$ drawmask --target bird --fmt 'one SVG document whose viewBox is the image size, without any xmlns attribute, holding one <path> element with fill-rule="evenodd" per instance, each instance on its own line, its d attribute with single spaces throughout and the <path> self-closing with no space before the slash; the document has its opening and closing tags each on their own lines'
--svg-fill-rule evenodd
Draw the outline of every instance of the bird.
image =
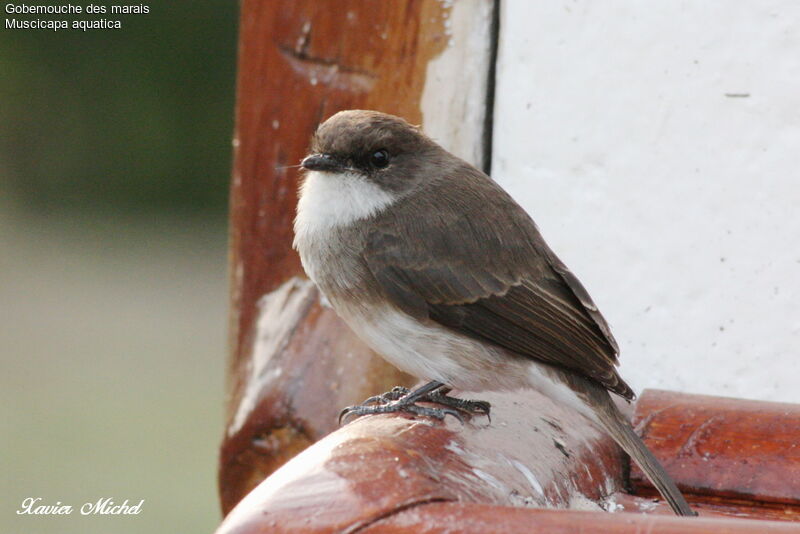
<svg viewBox="0 0 800 534">
<path fill-rule="evenodd" d="M 604 430 L 631 456 L 678 515 L 696 516 L 677 487 L 613 401 L 612 394 L 630 402 L 636 395 L 617 371 L 619 348 L 607 323 L 583 285 L 547 245 L 532 218 L 499 184 L 469 163 L 453 155 L 415 126 L 399 117 L 372 110 L 347 110 L 338 112 L 320 124 L 313 135 L 308 155 L 304 158 L 292 241 L 305 271 L 337 313 L 362 341 L 393 365 L 425 382 L 414 390 L 399 387 L 342 411 L 344 417 L 396 412 L 443 418 L 447 415 L 489 414 L 490 403 L 450 397 L 450 390 L 491 391 L 533 389 L 575 410 Z"/>
</svg>

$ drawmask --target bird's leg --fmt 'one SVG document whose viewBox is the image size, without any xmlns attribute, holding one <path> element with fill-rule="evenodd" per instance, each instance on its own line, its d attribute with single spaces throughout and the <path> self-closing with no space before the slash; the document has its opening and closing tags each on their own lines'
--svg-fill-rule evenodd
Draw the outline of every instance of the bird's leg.
<svg viewBox="0 0 800 534">
<path fill-rule="evenodd" d="M 460 413 L 454 409 L 446 408 L 439 409 L 419 406 L 415 403 L 431 392 L 443 386 L 440 382 L 432 381 L 410 391 L 406 388 L 396 387 L 390 391 L 381 395 L 371 397 L 361 404 L 347 407 L 340 412 L 339 419 L 340 424 L 348 417 L 352 415 L 358 416 L 387 413 L 403 412 L 443 419 L 447 414 L 452 415 L 458 419 L 463 421 Z"/>
<path fill-rule="evenodd" d="M 368 398 L 362 402 L 362 405 L 379 404 L 386 404 L 392 401 L 396 401 L 406 395 L 411 391 L 407 388 L 402 386 L 395 386 L 389 391 L 382 394 L 376 395 Z"/>
<path fill-rule="evenodd" d="M 434 403 L 452 408 L 475 415 L 485 415 L 490 418 L 491 405 L 488 401 L 474 400 L 467 400 L 449 396 L 448 394 L 451 390 L 451 388 L 444 386 L 426 395 L 425 401 Z"/>
<path fill-rule="evenodd" d="M 340 423 L 351 415 L 357 416 L 387 413 L 403 412 L 444 419 L 446 415 L 451 415 L 463 422 L 461 412 L 466 412 L 472 414 L 489 414 L 490 403 L 482 401 L 469 401 L 446 396 L 451 389 L 439 381 L 432 381 L 412 390 L 399 386 L 386 393 L 368 398 L 362 404 L 345 408 L 340 414 L 339 419 Z M 425 402 L 437 404 L 444 407 L 440 408 L 426 407 L 417 405 L 416 402 Z"/>
</svg>

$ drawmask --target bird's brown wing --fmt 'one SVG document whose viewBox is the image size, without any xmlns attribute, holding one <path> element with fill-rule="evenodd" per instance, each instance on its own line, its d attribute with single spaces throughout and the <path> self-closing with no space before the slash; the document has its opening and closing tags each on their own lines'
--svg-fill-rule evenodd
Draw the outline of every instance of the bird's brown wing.
<svg viewBox="0 0 800 534">
<path fill-rule="evenodd" d="M 633 398 L 633 392 L 616 373 L 618 347 L 606 322 L 582 285 L 546 245 L 530 217 L 500 188 L 482 174 L 456 184 L 438 184 L 436 194 L 415 195 L 401 201 L 376 218 L 364 251 L 365 262 L 390 300 L 406 312 L 420 319 L 428 318 L 466 335 L 493 343 L 519 354 L 574 371 L 629 399 Z"/>
</svg>

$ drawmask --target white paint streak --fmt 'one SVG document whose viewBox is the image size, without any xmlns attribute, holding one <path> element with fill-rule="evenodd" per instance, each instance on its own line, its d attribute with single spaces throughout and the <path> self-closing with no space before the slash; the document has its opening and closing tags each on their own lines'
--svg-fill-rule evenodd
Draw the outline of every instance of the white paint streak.
<svg viewBox="0 0 800 534">
<path fill-rule="evenodd" d="M 610 513 L 614 513 L 623 512 L 625 509 L 624 505 L 616 502 L 616 497 L 613 495 L 606 499 L 601 503 L 601 507 Z"/>
<path fill-rule="evenodd" d="M 510 489 L 502 482 L 492 475 L 482 470 L 477 468 L 473 468 L 473 472 L 477 477 L 496 489 L 501 490 L 502 493 L 510 493 Z"/>
<path fill-rule="evenodd" d="M 536 477 L 533 473 L 527 466 L 520 462 L 516 460 L 510 460 L 510 463 L 523 474 L 535 492 L 536 492 L 544 497 L 544 491 L 542 486 Z"/>
<path fill-rule="evenodd" d="M 310 281 L 292 277 L 274 291 L 262 297 L 258 304 L 259 309 L 255 342 L 251 358 L 248 362 L 248 375 L 245 388 L 233 419 L 227 430 L 229 436 L 235 434 L 243 425 L 248 415 L 255 407 L 260 393 L 267 384 L 282 375 L 281 367 L 270 366 L 273 356 L 285 349 L 293 331 L 308 303 L 314 290 L 314 284 Z"/>
<path fill-rule="evenodd" d="M 603 511 L 602 505 L 578 493 L 570 495 L 568 506 L 568 509 L 574 510 L 591 511 Z"/>
<path fill-rule="evenodd" d="M 424 131 L 450 152 L 479 167 L 483 164 L 482 152 L 490 53 L 490 34 L 493 3 L 485 0 L 460 0 L 456 2 L 442 2 L 442 7 L 447 10 L 444 23 L 448 40 L 446 48 L 438 57 L 428 63 L 421 103 Z"/>
<path fill-rule="evenodd" d="M 460 456 L 463 456 L 465 452 L 463 448 L 459 444 L 453 440 L 451 440 L 445 445 L 445 449 L 455 453 Z"/>
<path fill-rule="evenodd" d="M 646 513 L 651 512 L 656 509 L 657 505 L 657 501 L 653 500 L 647 500 L 641 499 L 636 502 L 638 508 L 640 512 Z"/>
</svg>

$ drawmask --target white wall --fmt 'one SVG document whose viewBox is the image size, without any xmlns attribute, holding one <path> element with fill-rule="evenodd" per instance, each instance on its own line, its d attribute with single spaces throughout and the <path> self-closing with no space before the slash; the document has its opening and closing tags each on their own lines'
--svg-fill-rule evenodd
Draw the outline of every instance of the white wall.
<svg viewBox="0 0 800 534">
<path fill-rule="evenodd" d="M 800 213 L 800 73 L 800 3 L 789 0 L 738 2 L 707 0 L 702 2 L 578 1 L 546 2 L 502 0 L 492 174 L 531 213 L 550 244 L 588 288 L 612 326 L 621 347 L 622 373 L 635 389 L 652 387 L 740 397 L 800 402 Z"/>
</svg>

